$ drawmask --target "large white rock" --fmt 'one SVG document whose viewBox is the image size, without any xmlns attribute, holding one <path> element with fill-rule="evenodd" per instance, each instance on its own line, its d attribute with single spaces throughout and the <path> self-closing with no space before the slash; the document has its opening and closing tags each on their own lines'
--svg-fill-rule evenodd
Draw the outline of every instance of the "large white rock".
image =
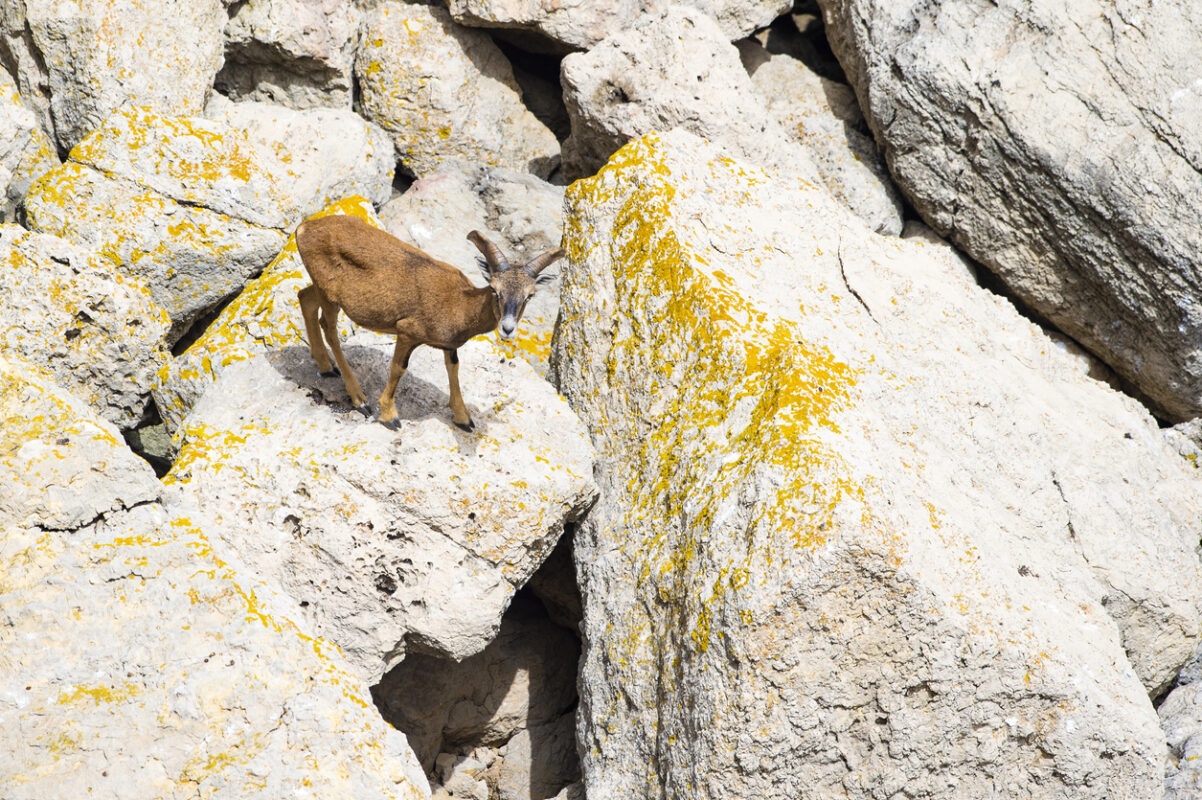
<svg viewBox="0 0 1202 800">
<path fill-rule="evenodd" d="M 485 283 L 477 264 L 480 252 L 466 237 L 467 232 L 477 229 L 504 250 L 512 263 L 521 265 L 541 253 L 558 247 L 561 241 L 564 187 L 552 185 L 532 175 L 501 168 L 482 168 L 467 171 L 449 170 L 414 182 L 405 193 L 380 208 L 381 225 L 387 232 L 445 262 L 459 267 L 477 286 Z M 528 304 L 514 337 L 507 342 L 496 336 L 496 346 L 508 355 L 522 357 L 544 376 L 549 366 L 550 344 L 559 306 L 559 287 L 555 284 L 542 287 Z"/>
<path fill-rule="evenodd" d="M 593 174 L 625 143 L 644 134 L 680 127 L 705 139 L 725 146 L 745 159 L 770 170 L 790 170 L 816 182 L 820 180 L 816 166 L 769 113 L 741 63 L 738 52 L 712 19 L 695 9 L 676 5 L 645 15 L 585 53 L 570 54 L 562 62 L 561 76 L 572 132 L 562 149 L 565 175 L 574 179 Z"/>
<path fill-rule="evenodd" d="M 1148 696 L 1169 683 L 1198 640 L 1201 585 L 1196 548 L 1202 523 L 1202 484 L 1137 403 L 1086 377 L 1081 367 L 1003 300 L 976 285 L 970 269 L 934 237 L 877 238 L 820 190 L 745 165 L 678 131 L 629 145 L 597 176 L 568 189 L 562 319 L 553 359 L 559 386 L 589 427 L 599 452 L 601 500 L 576 531 L 576 558 L 586 606 L 579 736 L 587 794 L 602 797 L 780 798 L 913 796 L 1038 798 L 1158 797 L 1163 781 L 1164 738 Z"/>
<path fill-rule="evenodd" d="M 349 672 L 336 649 L 287 620 L 274 589 L 248 577 L 232 556 L 204 534 L 202 521 L 170 515 L 155 501 L 163 489 L 148 466 L 121 443 L 115 431 L 78 401 L 33 374 L 32 366 L 0 358 L 0 547 L 0 647 L 4 652 L 0 683 L 0 783 L 11 800 L 85 796 L 100 798 L 293 797 L 420 799 L 428 796 L 428 785 L 402 735 L 382 721 L 365 685 Z"/>
<path fill-rule="evenodd" d="M 30 226 L 99 250 L 125 273 L 140 276 L 173 320 L 169 341 L 177 341 L 196 319 L 239 290 L 276 255 L 299 219 L 346 193 L 362 193 L 380 202 L 389 195 L 393 164 L 391 149 L 380 131 L 349 112 L 322 108 L 299 112 L 253 103 L 215 105 L 211 112 L 219 119 L 161 117 L 138 109 L 122 110 L 72 151 L 70 160 L 32 186 L 25 205 Z"/>
<path fill-rule="evenodd" d="M 551 131 L 522 104 L 521 93 L 508 60 L 486 34 L 456 24 L 444 8 L 383 0 L 366 12 L 363 40 L 356 58 L 355 73 L 361 87 L 363 115 L 391 133 L 399 157 L 409 171 L 420 178 L 453 164 L 502 166 L 547 177 L 559 161 L 559 145 Z"/>
<path fill-rule="evenodd" d="M 157 372 L 169 359 L 164 344 L 169 322 L 166 313 L 156 304 L 140 279 L 121 276 L 106 258 L 54 236 L 32 233 L 14 224 L 0 224 L 0 351 L 19 356 L 48 373 L 58 383 L 85 400 L 106 420 L 123 428 L 132 428 L 141 420 L 150 400 L 150 385 Z"/>
<path fill-rule="evenodd" d="M 248 0 L 237 8 L 225 30 L 225 65 L 216 78 L 216 85 L 231 99 L 258 100 L 295 108 L 330 107 L 349 110 L 352 102 L 354 48 L 357 41 L 362 13 L 357 4 L 343 0 Z"/>
<path fill-rule="evenodd" d="M 546 2 L 542 0 L 447 0 L 452 16 L 463 24 L 536 33 L 553 41 L 560 48 L 588 50 L 608 36 L 628 26 L 632 20 L 645 13 L 661 10 L 668 4 L 663 0 L 618 0 L 614 2 Z M 715 20 L 728 40 L 739 39 L 768 24 L 776 17 L 788 11 L 792 4 L 789 0 L 692 0 L 684 3 L 706 14 Z"/>
<path fill-rule="evenodd" d="M 167 480 L 177 488 L 169 506 L 179 513 L 212 521 L 211 528 L 260 575 L 283 586 L 313 630 L 339 646 L 362 677 L 371 684 L 412 650 L 460 659 L 479 651 L 494 637 L 507 604 L 554 546 L 566 523 L 578 517 L 594 501 L 593 452 L 582 426 L 555 391 L 522 360 L 504 358 L 490 343 L 476 339 L 460 349 L 460 382 L 477 431 L 467 435 L 452 425 L 442 354 L 426 347 L 416 350 L 396 395 L 401 428 L 396 433 L 352 410 L 341 378 L 321 378 L 306 346 L 292 345 L 228 365 L 184 420 L 179 457 Z M 374 401 L 387 378 L 393 345 L 385 336 L 364 333 L 343 342 L 344 351 L 367 395 Z"/>
<path fill-rule="evenodd" d="M 0 16 L 0 51 L 6 64 L 12 64 L 21 94 L 38 113 L 44 130 L 53 137 L 63 152 L 72 148 L 98 127 L 117 109 L 129 105 L 145 107 L 161 115 L 192 115 L 200 113 L 222 63 L 223 31 L 228 19 L 222 0 L 198 0 L 182 3 L 171 0 L 9 0 Z"/>
<path fill-rule="evenodd" d="M 889 176 L 883 159 L 870 135 L 862 131 L 865 124 L 853 91 L 845 84 L 821 77 L 796 58 L 782 53 L 770 53 L 753 38 L 737 44 L 744 65 L 750 74 L 754 86 L 769 112 L 792 139 L 806 148 L 830 192 L 878 233 L 896 235 L 902 232 L 902 217 L 900 197 Z"/>
<path fill-rule="evenodd" d="M 995 5 L 931 4 L 915 0 L 821 0 L 830 41 L 855 88 L 900 189 L 928 223 L 1002 278 L 1012 292 L 1135 384 L 1172 422 L 1202 415 L 1202 230 L 1197 223 L 1202 211 L 1202 86 L 1191 69 L 1202 37 L 1202 6 L 1195 4 L 1003 0 Z"/>
<path fill-rule="evenodd" d="M 25 106 L 11 77 L 0 68 L 0 222 L 12 221 L 16 210 L 34 180 L 60 163 L 52 143 L 40 127 L 35 114 Z"/>
</svg>

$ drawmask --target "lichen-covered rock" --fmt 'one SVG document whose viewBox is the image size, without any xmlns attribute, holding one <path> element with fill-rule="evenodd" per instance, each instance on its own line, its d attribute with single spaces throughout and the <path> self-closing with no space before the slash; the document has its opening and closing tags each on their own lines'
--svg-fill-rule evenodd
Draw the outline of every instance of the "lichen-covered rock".
<svg viewBox="0 0 1202 800">
<path fill-rule="evenodd" d="M 509 62 L 486 34 L 456 24 L 442 7 L 383 0 L 366 12 L 363 41 L 356 58 L 355 73 L 361 87 L 363 114 L 391 134 L 402 163 L 420 178 L 455 164 L 502 166 L 547 177 L 559 162 L 559 145 L 551 131 L 524 106 Z"/>
<path fill-rule="evenodd" d="M 39 115 L 42 127 L 66 152 L 95 130 L 116 110 L 125 106 L 141 106 L 163 115 L 199 115 L 222 62 L 222 33 L 228 18 L 221 0 L 196 0 L 182 4 L 173 0 L 10 0 L 0 17 L 0 53 L 7 67 L 11 63 L 22 97 Z"/>
<path fill-rule="evenodd" d="M 662 11 L 644 15 L 587 52 L 570 55 L 563 60 L 561 76 L 572 132 L 563 146 L 563 168 L 569 179 L 594 174 L 623 144 L 642 135 L 679 127 L 729 149 L 735 155 L 772 171 L 785 170 L 818 183 L 820 174 L 805 152 L 786 133 L 769 114 L 740 61 L 738 52 L 712 20 L 695 9 L 673 5 Z"/>
<path fill-rule="evenodd" d="M 10 76 L 0 68 L 0 222 L 12 221 L 16 210 L 27 192 L 29 185 L 41 175 L 60 164 L 53 145 L 44 131 L 40 128 L 35 114 L 25 107 Z"/>
<path fill-rule="evenodd" d="M 447 171 L 416 181 L 406 192 L 380 208 L 381 224 L 389 233 L 443 261 L 459 267 L 477 286 L 485 283 L 476 263 L 480 253 L 465 235 L 476 228 L 503 249 L 513 263 L 520 264 L 561 244 L 563 189 L 529 174 L 498 168 L 481 168 L 468 171 Z M 520 325 L 511 341 L 495 340 L 504 353 L 522 357 L 544 376 L 549 366 L 550 344 L 559 306 L 559 288 L 555 284 L 541 288 L 527 305 Z"/>
<path fill-rule="evenodd" d="M 306 346 L 303 321 L 296 292 L 309 285 L 310 281 L 297 252 L 294 237 L 290 236 L 285 245 L 258 277 L 249 283 L 235 299 L 231 301 L 188 349 L 159 370 L 153 382 L 152 391 L 156 405 L 169 430 L 174 434 L 197 401 L 228 365 L 283 346 Z M 352 196 L 331 204 L 314 216 L 333 214 L 354 214 L 379 228 L 379 221 L 370 202 L 363 197 Z M 345 315 L 340 315 L 340 332 L 345 338 L 357 328 Z"/>
<path fill-rule="evenodd" d="M 180 456 L 166 480 L 176 488 L 170 506 L 183 514 L 212 521 L 211 528 L 259 575 L 282 586 L 318 634 L 338 645 L 365 681 L 373 682 L 412 650 L 461 659 L 482 649 L 495 636 L 503 610 L 556 543 L 566 523 L 578 517 L 594 500 L 593 452 L 582 426 L 555 391 L 521 360 L 504 358 L 489 342 L 475 339 L 460 348 L 460 383 L 477 432 L 466 435 L 451 424 L 442 354 L 427 347 L 416 350 L 396 394 L 400 428 L 395 432 L 351 410 L 342 379 L 320 377 L 307 347 L 297 344 L 228 365 L 192 410 L 182 429 Z M 388 376 L 394 343 L 379 334 L 363 333 L 344 341 L 343 349 L 367 395 L 375 400 Z"/>
<path fill-rule="evenodd" d="M 225 65 L 216 78 L 216 86 L 234 100 L 257 100 L 294 108 L 332 107 L 349 110 L 352 103 L 354 46 L 357 40 L 362 14 L 357 4 L 343 0 L 250 0 L 238 6 L 225 30 Z"/>
<path fill-rule="evenodd" d="M 1116 3 L 1106 0 L 1002 2 L 995 5 L 931 4 L 918 0 L 821 0 L 830 41 L 858 94 L 896 182 L 923 219 L 1000 277 L 1017 297 L 1104 360 L 1177 423 L 1202 414 L 1202 200 L 1202 83 L 1180 65 L 1192 62 L 1202 37 L 1202 4 Z"/>
<path fill-rule="evenodd" d="M 105 258 L 54 236 L 30 232 L 14 224 L 0 224 L 0 351 L 21 357 L 47 372 L 56 382 L 87 401 L 104 419 L 122 428 L 133 428 L 142 417 L 150 400 L 150 382 L 169 357 L 164 344 L 170 321 L 139 279 L 121 276 Z"/>
<path fill-rule="evenodd" d="M 898 236 L 902 230 L 901 199 L 890 178 L 882 156 L 868 133 L 853 91 L 845 84 L 821 77 L 797 59 L 787 55 L 770 53 L 752 39 L 738 44 L 744 66 L 748 68 L 754 86 L 769 112 L 792 139 L 805 147 L 830 192 L 878 233 Z"/>
<path fill-rule="evenodd" d="M 196 319 L 238 291 L 276 255 L 299 219 L 347 193 L 362 193 L 381 203 L 389 196 L 393 164 L 391 148 L 382 132 L 347 111 L 316 109 L 300 112 L 253 103 L 225 104 L 212 108 L 217 119 L 159 117 L 137 109 L 123 110 L 73 150 L 69 161 L 34 184 L 25 205 L 30 226 L 100 250 L 125 273 L 140 276 L 172 318 L 171 342 L 177 341 Z"/>
<path fill-rule="evenodd" d="M 454 18 L 462 24 L 534 32 L 551 40 L 559 47 L 574 50 L 588 50 L 608 36 L 628 26 L 632 20 L 645 13 L 661 10 L 668 4 L 662 0 L 619 0 L 605 3 L 589 2 L 550 3 L 527 0 L 449 0 L 448 5 Z M 728 40 L 739 39 L 768 24 L 791 7 L 789 0 L 686 0 L 683 4 L 699 10 L 715 20 Z"/>
<path fill-rule="evenodd" d="M 240 571 L 235 559 L 204 535 L 201 522 L 167 514 L 156 500 L 162 488 L 148 467 L 122 444 L 111 427 L 24 365 L 0 358 L 0 561 L 0 646 L 5 656 L 0 678 L 0 783 L 11 800 L 80 796 L 103 798 L 292 797 L 417 799 L 428 796 L 428 785 L 402 735 L 383 722 L 371 703 L 366 686 L 348 671 L 336 649 L 289 621 L 274 590 Z"/>
<path fill-rule="evenodd" d="M 934 237 L 877 238 L 820 190 L 775 179 L 680 131 L 631 144 L 594 178 L 568 188 L 563 308 L 553 359 L 559 386 L 591 430 L 600 461 L 601 500 L 577 529 L 574 547 L 586 606 L 579 735 L 587 794 L 600 797 L 785 798 L 914 796 L 1040 798 L 1157 797 L 1163 781 L 1164 738 L 1148 697 L 1171 681 L 1197 641 L 1202 484 L 1137 403 L 1096 382 L 1003 300 L 976 285 L 967 266 Z"/>
</svg>

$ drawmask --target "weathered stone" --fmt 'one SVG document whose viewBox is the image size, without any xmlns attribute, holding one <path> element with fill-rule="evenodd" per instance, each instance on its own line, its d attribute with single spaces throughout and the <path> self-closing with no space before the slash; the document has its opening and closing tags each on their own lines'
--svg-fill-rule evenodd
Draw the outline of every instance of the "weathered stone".
<svg viewBox="0 0 1202 800">
<path fill-rule="evenodd" d="M 1174 689 L 1159 706 L 1158 711 L 1168 747 L 1164 796 L 1165 800 L 1192 800 L 1202 792 L 1202 769 L 1199 765 L 1202 756 L 1202 684 L 1191 682 Z"/>
<path fill-rule="evenodd" d="M 536 600 L 518 597 L 504 616 L 497 637 L 478 653 L 457 663 L 423 654 L 412 654 L 385 676 L 374 692 L 385 718 L 406 734 L 420 762 L 429 770 L 441 753 L 466 746 L 499 746 L 512 739 L 519 731 L 556 722 L 576 702 L 575 680 L 580 641 L 574 635 L 552 622 Z"/>
<path fill-rule="evenodd" d="M 53 145 L 39 125 L 35 115 L 25 107 L 10 76 L 0 67 L 0 193 L 0 222 L 12 221 L 16 210 L 22 201 L 31 183 L 43 174 L 59 164 Z"/>
<path fill-rule="evenodd" d="M 553 360 L 560 388 L 590 428 L 600 457 L 601 500 L 577 528 L 574 547 L 585 601 L 580 740 L 587 794 L 600 797 L 772 798 L 913 796 L 1040 798 L 1157 797 L 1163 782 L 1164 738 L 1147 695 L 1167 685 L 1198 639 L 1199 564 L 1195 552 L 1202 522 L 1202 485 L 1138 404 L 1095 381 L 1006 302 L 976 284 L 968 267 L 935 237 L 874 238 L 820 189 L 784 182 L 680 131 L 631 144 L 596 177 L 568 188 L 563 307 Z"/>
<path fill-rule="evenodd" d="M 806 148 L 830 192 L 878 233 L 898 236 L 902 230 L 901 202 L 883 160 L 870 135 L 858 129 L 864 122 L 853 92 L 848 86 L 819 76 L 796 59 L 787 55 L 771 54 L 752 39 L 738 44 L 740 55 L 765 106 L 781 127 L 797 142 Z"/>
<path fill-rule="evenodd" d="M 337 649 L 291 623 L 273 589 L 242 574 L 232 555 L 219 549 L 192 520 L 167 514 L 155 501 L 162 489 L 149 467 L 122 445 L 114 429 L 73 398 L 34 375 L 32 367 L 0 358 L 0 570 L 0 647 L 5 655 L 0 677 L 0 780 L 6 799 L 27 800 L 50 797 L 161 798 L 230 797 L 427 798 L 428 786 L 402 735 L 383 722 L 371 704 L 366 687 L 346 670 Z"/>
<path fill-rule="evenodd" d="M 367 12 L 364 40 L 357 55 L 355 73 L 361 87 L 364 116 L 389 131 L 404 166 L 419 178 L 441 171 L 453 164 L 504 166 L 546 177 L 558 163 L 559 145 L 551 131 L 525 108 L 509 62 L 486 34 L 456 24 L 442 7 L 412 5 L 396 0 L 383 0 Z"/>
<path fill-rule="evenodd" d="M 0 14 L 0 59 L 16 79 L 23 99 L 38 113 L 41 125 L 64 152 L 74 147 L 121 107 L 140 106 L 162 115 L 194 115 L 200 113 L 222 62 L 222 33 L 228 17 L 220 0 L 198 0 L 186 3 L 158 0 L 11 0 Z"/>
<path fill-rule="evenodd" d="M 818 182 L 818 169 L 769 114 L 739 59 L 738 52 L 712 20 L 697 10 L 674 5 L 659 13 L 649 13 L 585 53 L 572 54 L 563 59 L 561 76 L 573 133 L 563 145 L 563 168 L 570 180 L 593 174 L 625 143 L 645 134 L 679 127 L 729 149 L 734 154 L 772 171 L 785 170 Z"/>
<path fill-rule="evenodd" d="M 476 228 L 501 247 L 513 263 L 525 263 L 541 253 L 559 247 L 562 227 L 563 188 L 551 185 L 534 176 L 500 168 L 482 168 L 466 171 L 447 171 L 416 181 L 406 192 L 381 208 L 380 216 L 383 228 L 398 238 L 463 271 L 477 286 L 485 283 L 476 263 L 480 252 L 465 238 L 468 232 Z M 546 374 L 549 362 L 550 344 L 559 306 L 558 285 L 541 288 L 527 306 L 514 338 L 507 342 L 497 337 L 497 346 L 508 355 L 522 357 L 541 374 Z"/>
<path fill-rule="evenodd" d="M 531 591 L 542 603 L 550 617 L 555 623 L 578 633 L 583 616 L 583 607 L 575 570 L 572 541 L 573 530 L 568 530 L 539 569 L 531 578 L 527 585 Z"/>
<path fill-rule="evenodd" d="M 24 358 L 50 375 L 58 383 L 87 401 L 106 420 L 125 429 L 137 425 L 150 401 L 149 382 L 169 357 L 164 345 L 169 322 L 163 310 L 155 304 L 141 280 L 120 276 L 106 259 L 57 237 L 30 232 L 14 224 L 0 224 L 0 351 Z"/>
<path fill-rule="evenodd" d="M 257 100 L 295 108 L 331 107 L 349 110 L 352 102 L 354 47 L 357 39 L 362 13 L 356 4 L 342 0 L 250 0 L 238 7 L 225 30 L 225 65 L 216 78 L 216 86 L 233 100 Z"/>
<path fill-rule="evenodd" d="M 372 683 L 410 652 L 429 652 L 460 659 L 479 651 L 495 636 L 505 607 L 555 544 L 566 522 L 577 518 L 596 496 L 592 480 L 593 452 L 581 426 L 562 399 L 522 361 L 505 359 L 490 343 L 476 339 L 460 348 L 460 382 L 477 431 L 466 435 L 451 424 L 442 354 L 425 347 L 415 351 L 397 393 L 399 432 L 366 420 L 350 407 L 342 379 L 321 377 L 306 346 L 293 345 L 229 365 L 194 407 L 182 430 L 180 456 L 166 481 L 176 487 L 170 506 L 178 513 L 213 521 L 207 531 L 222 538 L 257 574 L 284 587 L 315 631 L 341 648 L 360 676 Z M 375 399 L 387 378 L 394 345 L 386 336 L 363 333 L 344 341 L 344 351 L 367 395 Z"/>
<path fill-rule="evenodd" d="M 573 50 L 588 50 L 610 35 L 627 27 L 632 20 L 645 13 L 660 11 L 668 5 L 662 0 L 621 0 L 604 3 L 576 2 L 561 3 L 533 2 L 529 0 L 447 0 L 450 10 L 455 19 L 463 24 L 494 28 L 514 29 L 536 33 L 551 40 L 561 48 Z M 684 4 L 710 16 L 720 27 L 728 41 L 740 38 L 769 23 L 776 17 L 788 11 L 792 4 L 789 0 L 693 0 Z"/>
<path fill-rule="evenodd" d="M 152 390 L 156 405 L 170 432 L 174 435 L 194 405 L 228 365 L 286 346 L 306 346 L 303 321 L 296 293 L 310 283 L 296 249 L 294 237 L 290 237 L 283 248 L 257 278 L 250 282 L 236 298 L 230 302 L 189 348 L 161 369 L 155 377 Z M 314 216 L 333 214 L 354 214 L 379 227 L 379 223 L 371 203 L 362 197 L 353 196 L 330 205 Z M 346 338 L 357 328 L 345 315 L 340 315 L 340 334 Z"/>
<path fill-rule="evenodd" d="M 1202 6 L 1081 0 L 1074 3 L 1005 1 L 993 6 L 928 4 L 917 0 L 821 0 L 831 42 L 856 90 L 897 183 L 924 220 L 994 272 L 1023 301 L 1112 366 L 1174 422 L 1202 415 L 1202 229 L 1196 224 L 1202 210 L 1202 85 L 1180 67 L 1193 59 L 1202 36 Z"/>
<path fill-rule="evenodd" d="M 498 778 L 498 794 L 501 800 L 545 800 L 581 778 L 575 738 L 575 715 L 568 712 L 552 722 L 518 730 L 501 751 L 502 762 Z"/>
</svg>

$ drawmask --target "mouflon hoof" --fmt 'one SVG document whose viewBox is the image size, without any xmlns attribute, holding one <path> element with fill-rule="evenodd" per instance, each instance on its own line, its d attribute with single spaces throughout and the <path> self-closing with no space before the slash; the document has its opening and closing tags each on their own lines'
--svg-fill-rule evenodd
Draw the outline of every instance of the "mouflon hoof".
<svg viewBox="0 0 1202 800">
<path fill-rule="evenodd" d="M 365 403 L 357 408 L 358 411 L 363 414 L 365 418 L 370 419 L 372 415 L 371 408 L 370 404 Z"/>
<path fill-rule="evenodd" d="M 399 430 L 401 425 L 398 417 L 387 421 L 381 421 L 382 425 L 390 430 L 394 431 Z"/>
<path fill-rule="evenodd" d="M 464 431 L 469 433 L 474 431 L 476 426 L 473 421 L 469 419 L 468 423 L 461 423 L 455 422 L 454 424 L 459 428 Z"/>
<path fill-rule="evenodd" d="M 330 370 L 321 372 L 318 373 L 322 377 L 337 377 L 341 374 L 339 370 L 336 366 L 332 366 Z"/>
</svg>

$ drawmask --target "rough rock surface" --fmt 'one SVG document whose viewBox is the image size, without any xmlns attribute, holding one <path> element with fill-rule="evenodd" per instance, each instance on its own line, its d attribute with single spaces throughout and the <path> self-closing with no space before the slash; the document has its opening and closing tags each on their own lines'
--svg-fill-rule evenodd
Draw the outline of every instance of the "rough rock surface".
<svg viewBox="0 0 1202 800">
<path fill-rule="evenodd" d="M 294 108 L 328 107 L 350 109 L 352 101 L 354 48 L 357 41 L 362 12 L 357 4 L 343 0 L 249 0 L 238 7 L 225 30 L 225 65 L 216 78 L 216 86 L 232 99 L 264 101 Z"/>
<path fill-rule="evenodd" d="M 831 42 L 856 90 L 897 183 L 926 222 L 1000 276 L 1012 292 L 1131 381 L 1173 422 L 1202 414 L 1202 229 L 1196 224 L 1202 210 L 1202 85 L 1183 64 L 1192 63 L 1202 34 L 1202 6 L 1086 0 L 1072 4 L 1044 1 L 929 5 L 918 0 L 821 0 Z"/>
<path fill-rule="evenodd" d="M 620 0 L 603 3 L 574 0 L 550 3 L 527 0 L 449 0 L 448 4 L 452 15 L 461 23 L 489 28 L 503 28 L 536 33 L 551 40 L 559 47 L 574 50 L 588 50 L 608 36 L 628 26 L 632 20 L 645 13 L 661 10 L 668 4 L 662 0 Z M 715 19 L 728 41 L 740 38 L 769 23 L 777 16 L 788 11 L 792 3 L 786 0 L 694 0 L 684 3 Z"/>
<path fill-rule="evenodd" d="M 587 52 L 569 55 L 562 62 L 561 78 L 573 132 L 563 146 L 563 169 L 571 180 L 593 174 L 625 143 L 644 134 L 680 127 L 707 140 L 725 146 L 740 157 L 771 170 L 787 170 L 818 182 L 819 176 L 816 166 L 769 114 L 740 61 L 738 52 L 709 17 L 694 9 L 673 5 L 658 13 L 647 14 Z"/>
<path fill-rule="evenodd" d="M 504 616 L 497 637 L 482 651 L 458 663 L 422 654 L 412 654 L 387 674 L 373 691 L 386 719 L 406 734 L 422 766 L 430 771 L 438 755 L 466 745 L 500 746 L 520 731 L 554 722 L 571 709 L 576 700 L 576 672 L 579 641 L 572 633 L 551 622 L 537 600 L 518 597 Z"/>
<path fill-rule="evenodd" d="M 521 93 L 508 60 L 486 34 L 456 24 L 443 7 L 412 5 L 396 0 L 383 0 L 366 13 L 364 38 L 356 58 L 355 73 L 361 88 L 364 115 L 391 133 L 399 157 L 407 169 L 419 178 L 440 171 L 453 163 L 506 167 L 547 177 L 559 162 L 559 145 L 551 131 L 522 104 Z"/>
<path fill-rule="evenodd" d="M 579 758 L 577 754 L 574 713 L 566 713 L 551 722 L 518 730 L 500 752 L 501 762 L 498 776 L 497 791 L 500 800 L 542 800 L 553 796 L 561 790 L 580 779 Z"/>
<path fill-rule="evenodd" d="M 222 33 L 228 18 L 221 0 L 194 0 L 184 3 L 162 0 L 9 0 L 0 16 L 0 63 L 16 78 L 22 98 L 38 113 L 43 128 L 65 153 L 100 126 L 111 113 L 124 106 L 139 106 L 163 115 L 195 115 L 201 111 L 222 62 Z"/>
<path fill-rule="evenodd" d="M 322 108 L 299 112 L 254 103 L 223 104 L 213 111 L 220 119 L 160 117 L 136 110 L 120 112 L 71 152 L 70 160 L 35 183 L 25 204 L 30 226 L 99 250 L 125 273 L 140 276 L 172 319 L 171 342 L 177 341 L 196 319 L 239 290 L 275 256 L 299 219 L 344 193 L 360 192 L 380 201 L 388 196 L 393 162 L 382 132 L 348 112 Z"/>
<path fill-rule="evenodd" d="M 412 650 L 461 659 L 481 650 L 496 634 L 504 608 L 555 545 L 565 523 L 578 517 L 596 498 L 591 476 L 594 455 L 583 428 L 562 399 L 522 361 L 506 359 L 486 341 L 472 340 L 460 350 L 460 382 L 477 431 L 466 435 L 451 424 L 442 355 L 428 348 L 417 349 L 396 394 L 400 428 L 396 433 L 350 409 L 341 377 L 321 378 L 306 346 L 290 346 L 228 365 L 185 420 L 180 456 L 166 481 L 177 487 L 170 505 L 180 513 L 212 521 L 211 527 L 258 575 L 282 585 L 315 632 L 338 645 L 363 678 L 373 683 Z M 343 349 L 367 395 L 374 401 L 386 381 L 393 348 L 388 338 L 364 332 L 343 342 Z"/>
<path fill-rule="evenodd" d="M 468 172 L 448 171 L 417 180 L 407 191 L 380 209 L 381 226 L 393 235 L 443 261 L 459 267 L 477 286 L 485 283 L 476 263 L 480 252 L 466 238 L 466 233 L 476 228 L 503 249 L 514 264 L 525 263 L 544 251 L 557 248 L 561 241 L 563 189 L 529 174 L 498 168 L 482 168 Z M 559 306 L 559 287 L 555 284 L 541 288 L 527 306 L 513 340 L 505 342 L 496 337 L 497 347 L 509 355 L 520 355 L 542 375 L 548 370 L 552 333 Z"/>
<path fill-rule="evenodd" d="M 35 114 L 24 105 L 10 76 L 0 67 L 0 222 L 12 221 L 16 209 L 23 199 L 31 183 L 43 174 L 59 164 L 53 145 L 44 131 L 40 128 Z"/>
<path fill-rule="evenodd" d="M 307 346 L 297 292 L 311 283 L 296 250 L 295 238 L 290 236 L 286 244 L 266 268 L 231 301 L 188 349 L 162 368 L 155 377 L 152 390 L 156 405 L 171 434 L 181 429 L 184 419 L 198 400 L 228 365 L 285 346 Z M 379 221 L 370 202 L 360 196 L 352 196 L 330 205 L 315 215 L 354 214 L 379 228 Z M 340 333 L 344 338 L 357 329 L 344 314 L 339 316 Z"/>
<path fill-rule="evenodd" d="M 0 647 L 5 655 L 0 677 L 0 783 L 11 800 L 80 796 L 103 798 L 217 796 L 235 798 L 302 796 L 416 799 L 429 796 L 426 781 L 401 735 L 383 722 L 370 703 L 366 687 L 348 672 L 335 648 L 312 637 L 279 614 L 280 600 L 269 587 L 251 579 L 190 520 L 169 514 L 155 501 L 162 489 L 148 466 L 122 445 L 116 431 L 78 401 L 33 374 L 33 366 L 0 358 L 0 527 L 0 605 Z"/>
<path fill-rule="evenodd" d="M 1133 401 L 1092 380 L 1036 327 L 972 280 L 969 268 L 934 237 L 876 238 L 819 189 L 790 183 L 732 160 L 694 137 L 678 132 L 633 143 L 596 177 L 568 189 L 563 313 L 553 355 L 558 384 L 592 432 L 601 462 L 601 500 L 576 530 L 576 557 L 585 599 L 585 645 L 579 731 L 585 781 L 589 796 L 723 798 L 930 796 L 1053 798 L 1157 797 L 1163 785 L 1164 739 L 1148 696 L 1170 682 L 1198 639 L 1200 485 L 1191 466 L 1166 445 L 1153 419 Z"/>
<path fill-rule="evenodd" d="M 57 237 L 30 232 L 14 224 L 0 224 L 0 351 L 22 357 L 49 374 L 56 382 L 89 402 L 104 419 L 125 429 L 137 425 L 150 401 L 150 382 L 169 357 L 163 345 L 170 322 L 139 279 L 120 276 L 106 259 Z"/>
<path fill-rule="evenodd" d="M 882 156 L 868 132 L 853 91 L 845 84 L 821 77 L 790 55 L 770 53 L 753 39 L 738 43 L 741 58 L 765 107 L 783 129 L 809 153 L 830 192 L 878 233 L 896 235 L 902 232 L 902 217 L 900 197 L 890 178 Z"/>
</svg>

